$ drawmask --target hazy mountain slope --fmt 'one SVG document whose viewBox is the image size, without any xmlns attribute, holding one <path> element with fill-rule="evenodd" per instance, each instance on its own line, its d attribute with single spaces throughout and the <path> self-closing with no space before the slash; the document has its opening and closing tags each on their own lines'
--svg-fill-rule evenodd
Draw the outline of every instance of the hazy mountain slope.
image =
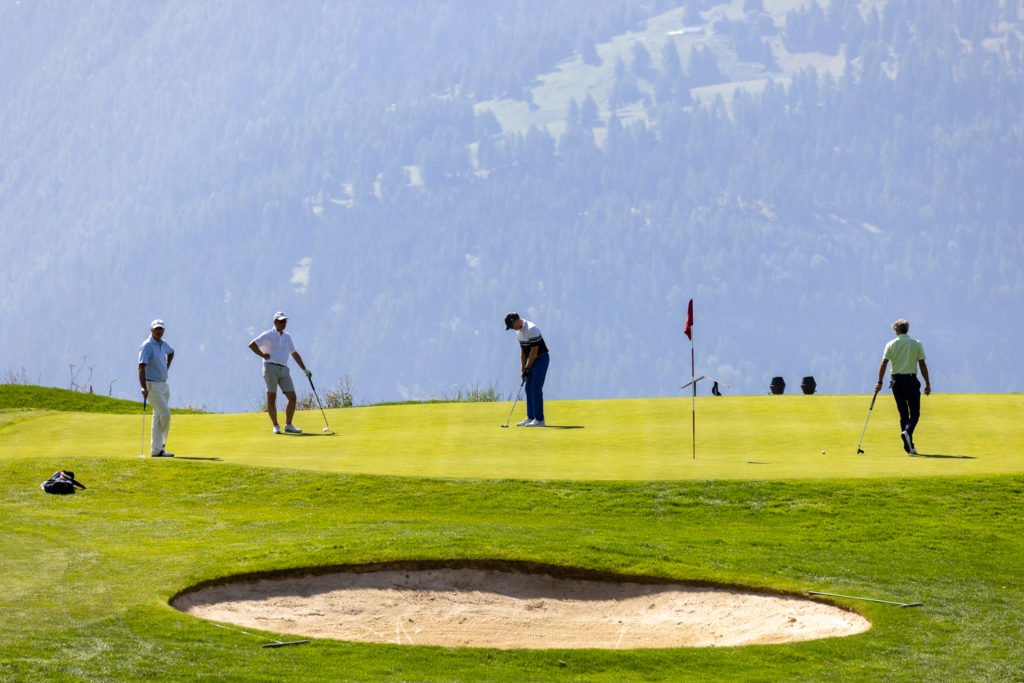
<svg viewBox="0 0 1024 683">
<path fill-rule="evenodd" d="M 814 374 L 824 392 L 869 392 L 891 319 L 906 315 L 928 349 L 937 390 L 1019 390 L 1023 376 L 1012 347 L 1024 294 L 1020 236 L 1022 151 L 1020 7 L 946 2 L 941 13 L 920 2 L 836 3 L 817 20 L 810 4 L 765 2 L 766 13 L 704 3 L 706 53 L 687 53 L 690 36 L 678 36 L 680 71 L 675 74 L 654 45 L 650 69 L 636 76 L 633 40 L 622 65 L 590 87 L 602 103 L 594 120 L 583 120 L 584 102 L 568 100 L 556 138 L 536 128 L 520 132 L 476 103 L 534 99 L 537 114 L 553 115 L 534 94 L 571 55 L 625 40 L 681 14 L 670 2 L 524 2 L 494 10 L 484 4 L 434 1 L 392 7 L 363 1 L 337 6 L 239 3 L 81 6 L 49 2 L 0 5 L 0 58 L 16 66 L 0 78 L 0 245 L 11 257 L 3 269 L 0 338 L 9 366 L 58 385 L 86 353 L 99 391 L 133 396 L 135 352 L 152 317 L 164 317 L 176 355 L 172 388 L 177 398 L 220 409 L 245 409 L 260 400 L 259 362 L 244 346 L 278 308 L 292 315 L 291 331 L 322 386 L 350 373 L 358 401 L 420 396 L 476 381 L 514 390 L 518 353 L 500 318 L 512 308 L 539 322 L 555 354 L 548 393 L 554 397 L 673 395 L 690 369 L 682 322 L 688 297 L 696 298 L 698 370 L 729 382 L 731 392 L 760 393 L 777 373 L 795 390 L 801 375 Z M 693 98 L 759 72 L 776 82 L 722 104 L 695 105 Z M 790 69 L 814 56 L 850 64 L 839 78 Z M 778 54 L 778 67 L 738 58 L 750 36 Z M 1010 319 L 1008 334 L 979 335 L 1001 319 Z M 642 94 L 629 102 L 631 77 Z"/>
</svg>

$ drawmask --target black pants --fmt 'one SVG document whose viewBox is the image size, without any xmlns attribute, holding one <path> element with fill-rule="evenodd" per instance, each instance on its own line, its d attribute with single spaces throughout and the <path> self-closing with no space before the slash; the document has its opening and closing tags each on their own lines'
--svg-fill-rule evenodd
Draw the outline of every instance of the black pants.
<svg viewBox="0 0 1024 683">
<path fill-rule="evenodd" d="M 920 383 L 916 375 L 902 374 L 892 376 L 891 388 L 899 414 L 901 431 L 905 431 L 912 436 L 920 417 Z"/>
</svg>

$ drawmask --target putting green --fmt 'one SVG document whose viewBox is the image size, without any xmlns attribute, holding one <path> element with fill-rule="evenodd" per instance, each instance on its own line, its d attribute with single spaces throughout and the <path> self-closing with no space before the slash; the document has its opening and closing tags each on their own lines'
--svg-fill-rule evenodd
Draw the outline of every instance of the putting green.
<svg viewBox="0 0 1024 683">
<path fill-rule="evenodd" d="M 334 433 L 322 434 L 323 420 L 318 411 L 300 413 L 295 420 L 305 434 L 273 436 L 265 414 L 175 415 L 169 448 L 180 457 L 249 465 L 341 472 L 434 477 L 605 480 L 837 478 L 979 475 L 1024 472 L 1024 423 L 1020 419 L 1024 395 L 936 395 L 923 399 L 923 418 L 915 436 L 920 456 L 912 457 L 902 451 L 894 402 L 880 395 L 864 436 L 862 456 L 856 452 L 870 396 L 774 396 L 699 398 L 696 403 L 697 453 L 692 455 L 690 401 L 678 398 L 547 402 L 548 428 L 514 428 L 522 413 L 518 407 L 509 429 L 501 428 L 511 403 L 445 403 L 363 407 L 327 411 Z M 9 458 L 60 454 L 138 458 L 142 416 L 71 413 L 22 413 L 0 428 L 0 457 Z"/>
</svg>

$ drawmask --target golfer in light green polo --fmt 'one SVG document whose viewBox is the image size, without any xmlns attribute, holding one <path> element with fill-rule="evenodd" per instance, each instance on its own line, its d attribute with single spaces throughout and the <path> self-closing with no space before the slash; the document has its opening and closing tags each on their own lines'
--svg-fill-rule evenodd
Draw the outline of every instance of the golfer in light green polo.
<svg viewBox="0 0 1024 683">
<path fill-rule="evenodd" d="M 891 324 L 897 337 L 886 345 L 878 373 L 878 381 L 875 387 L 875 394 L 881 389 L 887 365 L 892 362 L 892 369 L 890 386 L 899 411 L 901 432 L 904 450 L 913 455 L 917 454 L 912 436 L 920 417 L 920 399 L 921 385 L 917 377 L 918 365 L 925 382 L 924 394 L 929 396 L 931 392 L 929 375 L 923 347 L 920 341 L 909 337 L 909 321 L 900 319 Z"/>
</svg>

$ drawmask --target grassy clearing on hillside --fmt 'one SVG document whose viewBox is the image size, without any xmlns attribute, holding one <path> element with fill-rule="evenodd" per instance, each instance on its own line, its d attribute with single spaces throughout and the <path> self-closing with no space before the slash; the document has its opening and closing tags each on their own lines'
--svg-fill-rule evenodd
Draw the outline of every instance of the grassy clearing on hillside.
<svg viewBox="0 0 1024 683">
<path fill-rule="evenodd" d="M 1023 551 L 1018 519 L 1024 476 L 878 481 L 599 483 L 427 480 L 311 473 L 182 461 L 77 459 L 74 470 L 89 489 L 69 497 L 45 496 L 37 484 L 68 459 L 50 457 L 0 462 L 0 490 L 6 513 L 2 519 L 0 673 L 2 680 L 184 680 L 210 676 L 222 680 L 824 680 L 1015 680 L 1024 672 L 1019 640 L 1024 624 L 1019 566 Z M 360 644 L 318 640 L 309 645 L 272 650 L 259 647 L 270 635 L 244 635 L 173 611 L 166 602 L 183 587 L 232 574 L 373 561 L 484 558 L 522 560 L 684 580 L 703 580 L 798 592 L 813 590 L 926 603 L 913 609 L 839 599 L 869 617 L 874 628 L 859 636 L 774 646 L 624 651 L 508 651 Z"/>
<path fill-rule="evenodd" d="M 641 43 L 651 56 L 654 70 L 661 69 L 661 52 L 666 42 L 672 40 L 680 56 L 682 67 L 688 70 L 691 49 L 710 48 L 715 55 L 726 82 L 692 89 L 693 97 L 707 105 L 721 95 L 728 106 L 737 88 L 758 94 L 769 81 L 788 83 L 793 75 L 809 67 L 838 77 L 846 66 L 844 54 L 832 56 L 816 53 L 789 53 L 779 35 L 768 40 L 780 70 L 772 73 L 759 63 L 739 61 L 730 37 L 713 34 L 713 24 L 724 16 L 739 23 L 744 19 L 743 0 L 731 0 L 702 13 L 704 34 L 670 35 L 682 28 L 683 8 L 676 8 L 647 20 L 643 30 L 625 32 L 595 47 L 603 63 L 595 66 L 585 64 L 578 54 L 566 59 L 549 72 L 537 75 L 537 81 L 531 89 L 532 102 L 515 99 L 497 99 L 476 103 L 475 110 L 491 110 L 506 131 L 513 130 L 524 134 L 532 124 L 546 129 L 556 139 L 563 133 L 571 99 L 580 104 L 589 95 L 595 99 L 601 117 L 606 120 L 612 113 L 609 97 L 615 80 L 615 65 L 620 58 L 627 67 L 633 62 L 633 43 Z M 778 28 L 783 28 L 788 11 L 808 4 L 804 0 L 767 0 L 763 6 Z M 615 112 L 623 122 L 648 119 L 644 107 L 637 103 L 621 107 Z M 638 79 L 641 91 L 653 96 L 654 84 L 644 79 Z M 603 142 L 604 130 L 598 127 L 594 134 L 599 143 Z"/>
</svg>

